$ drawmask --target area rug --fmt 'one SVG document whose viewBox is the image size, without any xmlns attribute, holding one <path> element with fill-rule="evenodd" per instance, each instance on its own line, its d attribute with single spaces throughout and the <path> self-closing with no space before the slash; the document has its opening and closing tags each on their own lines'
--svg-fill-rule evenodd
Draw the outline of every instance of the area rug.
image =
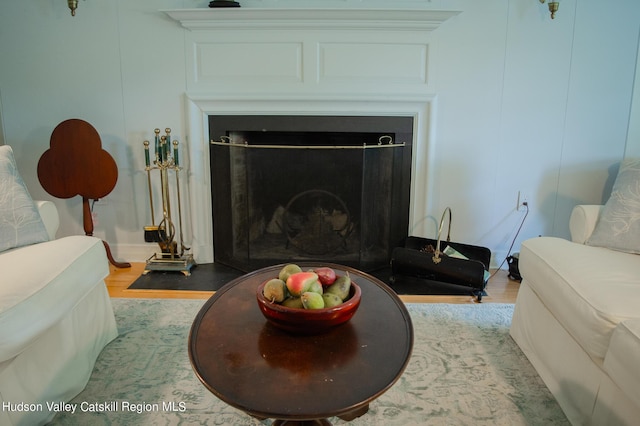
<svg viewBox="0 0 640 426">
<path fill-rule="evenodd" d="M 415 344 L 411 360 L 403 375 L 395 385 L 371 404 L 368 414 L 349 422 L 334 418 L 330 419 L 334 425 L 372 426 L 449 425 L 569 425 L 568 421 L 552 396 L 526 358 L 508 334 L 514 306 L 510 304 L 407 304 L 414 326 Z M 204 301 L 154 299 L 113 299 L 120 336 L 105 348 L 97 361 L 88 385 L 71 403 L 79 404 L 75 414 L 61 413 L 54 418 L 53 425 L 270 425 L 270 420 L 259 421 L 229 406 L 216 398 L 199 382 L 190 366 L 187 349 L 188 332 L 194 318 Z M 128 410 L 123 410 L 124 402 L 128 404 Z M 154 403 L 161 407 L 154 411 Z"/>
</svg>

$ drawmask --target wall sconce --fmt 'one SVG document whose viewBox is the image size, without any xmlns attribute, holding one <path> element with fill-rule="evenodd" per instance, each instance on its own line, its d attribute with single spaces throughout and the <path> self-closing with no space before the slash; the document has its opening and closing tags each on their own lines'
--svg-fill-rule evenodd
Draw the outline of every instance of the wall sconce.
<svg viewBox="0 0 640 426">
<path fill-rule="evenodd" d="M 74 16 L 75 16 L 75 12 L 77 8 L 78 4 L 78 0 L 67 0 L 69 9 L 71 10 L 71 15 Z"/>
<path fill-rule="evenodd" d="M 559 1 L 553 0 L 552 0 L 548 2 L 548 7 L 551 14 L 551 19 L 554 19 L 555 17 L 556 12 L 558 11 L 559 5 Z M 545 3 L 545 0 L 540 0 L 541 3 Z"/>
</svg>

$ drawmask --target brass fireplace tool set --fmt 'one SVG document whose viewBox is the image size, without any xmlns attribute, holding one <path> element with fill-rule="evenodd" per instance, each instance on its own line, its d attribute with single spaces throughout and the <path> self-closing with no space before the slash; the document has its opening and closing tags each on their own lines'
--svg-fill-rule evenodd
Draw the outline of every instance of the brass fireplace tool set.
<svg viewBox="0 0 640 426">
<path fill-rule="evenodd" d="M 165 135 L 160 136 L 160 129 L 155 129 L 155 160 L 151 163 L 150 152 L 150 141 L 144 141 L 145 158 L 151 213 L 152 225 L 144 228 L 145 241 L 157 243 L 161 251 L 148 259 L 146 263 L 146 268 L 143 274 L 153 271 L 179 271 L 189 277 L 191 269 L 195 264 L 192 254 L 184 254 L 190 249 L 184 245 L 180 191 L 179 170 L 180 172 L 178 149 L 179 142 L 177 140 L 171 141 L 171 128 L 165 128 Z M 162 218 L 157 226 L 155 220 L 151 172 L 158 169 L 160 178 L 162 205 Z M 169 171 L 174 171 L 176 187 L 175 191 L 178 216 L 179 238 L 179 245 L 176 239 L 176 227 L 172 219 L 171 200 L 171 194 L 169 182 Z"/>
</svg>

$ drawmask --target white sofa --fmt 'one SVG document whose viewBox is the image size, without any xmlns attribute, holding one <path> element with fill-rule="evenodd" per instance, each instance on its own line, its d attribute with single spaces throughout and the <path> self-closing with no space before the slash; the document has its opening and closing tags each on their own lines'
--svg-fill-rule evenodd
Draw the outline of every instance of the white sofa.
<svg viewBox="0 0 640 426">
<path fill-rule="evenodd" d="M 84 236 L 73 236 L 55 239 L 55 234 L 59 224 L 58 211 L 51 201 L 35 202 L 50 240 L 0 252 L 0 425 L 34 425 L 47 423 L 55 414 L 46 404 L 70 400 L 83 390 L 90 377 L 96 359 L 105 345 L 117 336 L 117 328 L 109 296 L 104 281 L 110 270 L 104 246 L 100 239 Z"/>
<path fill-rule="evenodd" d="M 640 255 L 585 244 L 594 230 L 603 206 L 584 205 L 575 207 L 570 218 L 571 241 L 550 237 L 541 237 L 528 240 L 522 244 L 519 260 L 519 269 L 523 278 L 518 294 L 510 334 L 528 358 L 555 397 L 573 425 L 637 425 L 640 420 Z"/>
</svg>

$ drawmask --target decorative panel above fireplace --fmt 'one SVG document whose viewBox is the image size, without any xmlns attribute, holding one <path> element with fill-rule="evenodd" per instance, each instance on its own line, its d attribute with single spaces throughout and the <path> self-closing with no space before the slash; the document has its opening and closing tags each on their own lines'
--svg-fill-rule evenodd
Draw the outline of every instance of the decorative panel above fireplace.
<svg viewBox="0 0 640 426">
<path fill-rule="evenodd" d="M 428 9 L 412 10 L 349 8 L 277 8 L 261 9 L 249 8 L 166 10 L 167 14 L 188 29 L 187 63 L 188 67 L 187 82 L 189 92 L 209 91 L 230 92 L 250 90 L 255 93 L 297 90 L 326 92 L 346 88 L 350 91 L 373 91 L 391 84 L 407 93 L 414 92 L 416 85 L 425 89 L 432 85 L 431 76 L 430 33 L 447 20 L 460 12 Z"/>
<path fill-rule="evenodd" d="M 342 263 L 364 270 L 371 270 L 389 265 L 391 251 L 408 233 L 413 118 L 407 117 L 286 116 L 209 116 L 209 127 L 212 140 L 210 158 L 215 261 L 248 271 L 272 264 L 313 260 Z"/>
</svg>

